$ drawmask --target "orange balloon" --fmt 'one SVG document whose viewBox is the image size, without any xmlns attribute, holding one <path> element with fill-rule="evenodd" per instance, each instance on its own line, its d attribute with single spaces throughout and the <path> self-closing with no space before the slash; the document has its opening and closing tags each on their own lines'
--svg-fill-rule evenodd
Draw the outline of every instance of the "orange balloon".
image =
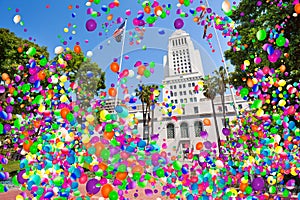
<svg viewBox="0 0 300 200">
<path fill-rule="evenodd" d="M 254 84 L 253 83 L 252 79 L 248 78 L 247 82 L 247 86 L 251 88 L 252 88 Z"/>
<path fill-rule="evenodd" d="M 111 140 L 114 136 L 114 132 L 113 131 L 107 132 L 105 131 L 103 135 L 105 139 Z"/>
<path fill-rule="evenodd" d="M 95 154 L 98 158 L 100 156 L 101 152 L 105 147 L 104 146 L 101 142 L 98 142 L 94 144 L 95 149 L 96 148 Z"/>
<path fill-rule="evenodd" d="M 281 73 L 285 72 L 286 68 L 286 66 L 285 65 L 281 65 L 280 68 L 279 68 Z"/>
<path fill-rule="evenodd" d="M 136 72 L 140 75 L 143 75 L 146 68 L 146 67 L 142 65 L 143 66 L 139 66 L 138 68 L 138 72 Z"/>
<path fill-rule="evenodd" d="M 240 189 L 243 193 L 248 185 L 247 183 L 241 183 L 240 185 Z"/>
<path fill-rule="evenodd" d="M 7 84 L 10 84 L 11 83 L 11 79 L 9 78 L 5 80 L 6 85 Z"/>
<path fill-rule="evenodd" d="M 24 142 L 23 145 L 23 149 L 27 152 L 31 151 L 30 150 L 30 148 L 33 143 L 31 140 L 28 140 L 28 142 Z"/>
<path fill-rule="evenodd" d="M 62 118 L 65 119 L 66 119 L 66 115 L 71 111 L 67 108 L 62 108 L 60 112 Z"/>
<path fill-rule="evenodd" d="M 119 71 L 120 67 L 118 63 L 116 62 L 112 62 L 110 66 L 111 71 L 115 72 L 115 73 Z"/>
<path fill-rule="evenodd" d="M 211 125 L 211 121 L 209 119 L 205 118 L 203 121 L 204 125 L 206 126 L 210 126 Z"/>
<path fill-rule="evenodd" d="M 181 4 L 184 4 L 184 0 L 179 0 L 177 1 Z"/>
<path fill-rule="evenodd" d="M 127 172 L 118 172 L 117 171 L 116 176 L 117 179 L 123 181 L 121 180 L 125 180 L 128 174 Z"/>
<path fill-rule="evenodd" d="M 107 169 L 107 165 L 104 163 L 99 163 L 98 165 L 101 170 L 105 171 Z"/>
<path fill-rule="evenodd" d="M 40 80 L 44 80 L 46 76 L 46 74 L 43 70 L 39 72 L 38 73 L 38 77 Z"/>
<path fill-rule="evenodd" d="M 196 145 L 196 150 L 201 150 L 203 147 L 203 143 L 202 142 L 198 142 Z"/>
<path fill-rule="evenodd" d="M 199 17 L 194 17 L 193 20 L 195 22 L 199 22 Z"/>
<path fill-rule="evenodd" d="M 144 12 L 148 14 L 150 14 L 151 10 L 152 9 L 148 6 L 145 6 L 144 8 Z"/>
<path fill-rule="evenodd" d="M 157 6 L 154 8 L 154 12 L 157 16 L 158 15 L 158 11 L 162 11 L 163 10 L 161 6 Z"/>
<path fill-rule="evenodd" d="M 132 169 L 132 173 L 138 172 L 142 174 L 143 172 L 144 174 L 144 170 L 142 166 L 140 165 L 135 165 Z"/>
<path fill-rule="evenodd" d="M 295 12 L 298 14 L 300 14 L 300 3 L 299 3 L 295 5 L 294 8 Z"/>
<path fill-rule="evenodd" d="M 108 92 L 111 97 L 115 97 L 117 93 L 116 89 L 114 88 L 109 88 Z"/>
<path fill-rule="evenodd" d="M 19 52 L 17 53 L 22 53 L 23 51 L 22 47 L 18 47 L 17 51 Z"/>
<path fill-rule="evenodd" d="M 81 47 L 79 45 L 75 45 L 74 48 L 74 52 L 78 54 L 81 52 Z"/>
<path fill-rule="evenodd" d="M 104 198 L 108 198 L 109 194 L 113 189 L 113 186 L 110 184 L 107 184 L 103 185 L 101 189 L 101 193 Z"/>
<path fill-rule="evenodd" d="M 2 76 L 3 81 L 7 81 L 5 80 L 9 79 L 9 75 L 7 73 L 3 73 Z"/>
</svg>

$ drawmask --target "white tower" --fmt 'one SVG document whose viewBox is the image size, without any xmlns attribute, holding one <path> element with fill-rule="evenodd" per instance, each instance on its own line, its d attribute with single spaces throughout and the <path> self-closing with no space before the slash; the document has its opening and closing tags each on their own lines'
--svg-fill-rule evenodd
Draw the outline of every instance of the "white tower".
<svg viewBox="0 0 300 200">
<path fill-rule="evenodd" d="M 199 98 L 203 98 L 203 95 L 199 93 L 197 95 L 194 90 L 194 89 L 200 79 L 203 75 L 203 68 L 199 50 L 194 49 L 194 46 L 188 33 L 182 30 L 176 30 L 169 39 L 168 50 L 168 55 L 165 55 L 163 59 L 164 69 L 164 78 L 163 83 L 165 86 L 165 90 L 171 91 L 167 93 L 164 90 L 163 94 L 164 94 L 163 98 L 166 99 L 166 98 L 170 99 L 170 102 L 175 104 L 184 103 L 189 103 L 198 102 Z"/>
</svg>

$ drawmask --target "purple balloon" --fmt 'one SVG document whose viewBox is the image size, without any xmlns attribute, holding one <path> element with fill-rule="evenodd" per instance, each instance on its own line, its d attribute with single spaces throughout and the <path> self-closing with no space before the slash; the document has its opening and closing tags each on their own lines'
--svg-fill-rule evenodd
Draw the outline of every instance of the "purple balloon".
<svg viewBox="0 0 300 200">
<path fill-rule="evenodd" d="M 97 22 L 93 19 L 89 19 L 86 23 L 86 27 L 87 31 L 91 31 L 90 32 L 95 30 L 97 27 Z"/>
<path fill-rule="evenodd" d="M 20 171 L 17 175 L 17 179 L 20 184 L 22 184 L 26 182 L 27 180 L 22 177 L 25 172 L 25 170 Z"/>
<path fill-rule="evenodd" d="M 100 187 L 95 186 L 100 182 L 98 180 L 94 178 L 95 179 L 91 179 L 87 182 L 86 186 L 86 190 L 89 194 L 93 194 L 93 195 L 98 193 L 100 191 Z"/>
<path fill-rule="evenodd" d="M 200 137 L 204 138 L 202 139 L 207 139 L 208 135 L 207 131 L 201 131 L 200 133 Z"/>
<path fill-rule="evenodd" d="M 0 86 L 0 93 L 4 93 L 5 91 L 5 87 L 4 86 Z"/>
<path fill-rule="evenodd" d="M 230 134 L 230 130 L 228 128 L 224 128 L 223 127 L 222 132 L 225 136 L 229 136 Z"/>
<path fill-rule="evenodd" d="M 253 189 L 256 191 L 260 191 L 264 189 L 264 179 L 262 177 L 258 177 L 256 178 L 252 181 L 252 185 L 251 183 Z"/>
<path fill-rule="evenodd" d="M 204 144 L 205 148 L 209 150 L 210 149 L 212 148 L 212 143 L 209 141 L 208 141 L 204 142 Z"/>
<path fill-rule="evenodd" d="M 175 20 L 174 23 L 174 27 L 177 29 L 181 29 L 183 27 L 184 23 L 182 19 L 179 18 Z"/>
</svg>

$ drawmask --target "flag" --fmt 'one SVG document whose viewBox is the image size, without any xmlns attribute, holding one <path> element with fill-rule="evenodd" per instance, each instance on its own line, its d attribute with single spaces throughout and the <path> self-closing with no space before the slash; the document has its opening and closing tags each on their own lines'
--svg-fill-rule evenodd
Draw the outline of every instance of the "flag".
<svg viewBox="0 0 300 200">
<path fill-rule="evenodd" d="M 125 25 L 126 19 L 113 34 L 113 36 L 117 42 L 121 42 L 123 34 L 125 27 Z"/>
</svg>

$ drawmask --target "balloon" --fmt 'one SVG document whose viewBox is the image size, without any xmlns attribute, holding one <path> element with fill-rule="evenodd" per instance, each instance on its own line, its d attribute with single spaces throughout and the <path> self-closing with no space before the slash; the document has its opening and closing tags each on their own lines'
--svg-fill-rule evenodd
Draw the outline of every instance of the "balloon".
<svg viewBox="0 0 300 200">
<path fill-rule="evenodd" d="M 275 54 L 271 54 L 273 55 L 268 55 L 268 60 L 272 63 L 273 63 L 277 62 L 278 58 Z"/>
<path fill-rule="evenodd" d="M 97 22 L 93 19 L 88 19 L 90 20 L 86 21 L 86 27 L 87 31 L 90 31 L 88 32 L 94 31 L 97 27 Z"/>
<path fill-rule="evenodd" d="M 60 112 L 61 117 L 64 119 L 66 119 L 67 114 L 71 111 L 67 108 L 62 108 Z"/>
<path fill-rule="evenodd" d="M 286 42 L 286 40 L 283 36 L 279 36 L 276 40 L 276 45 L 280 47 L 284 46 Z"/>
<path fill-rule="evenodd" d="M 109 193 L 113 190 L 113 186 L 112 185 L 107 183 L 108 184 L 104 184 L 101 189 L 101 193 L 104 198 L 108 198 L 109 197 Z"/>
<path fill-rule="evenodd" d="M 57 46 L 54 51 L 55 54 L 61 54 L 64 50 L 65 49 L 61 46 Z"/>
<path fill-rule="evenodd" d="M 270 56 L 271 55 L 274 53 L 274 49 L 272 45 L 270 45 L 269 47 L 268 45 L 267 52 Z"/>
<path fill-rule="evenodd" d="M 31 140 L 26 140 L 23 144 L 23 149 L 27 152 L 31 151 L 30 150 L 30 148 L 33 143 Z"/>
<path fill-rule="evenodd" d="M 177 29 L 181 29 L 183 27 L 184 23 L 184 22 L 181 18 L 177 18 L 174 22 L 174 27 Z"/>
<path fill-rule="evenodd" d="M 225 136 L 229 136 L 230 134 L 230 130 L 228 128 L 224 128 L 223 127 L 222 132 Z"/>
<path fill-rule="evenodd" d="M 116 62 L 112 62 L 110 66 L 111 71 L 112 71 L 116 73 L 117 71 L 118 73 L 120 68 L 118 63 Z"/>
<path fill-rule="evenodd" d="M 149 78 L 151 74 L 150 70 L 146 69 L 144 71 L 144 76 L 147 78 Z"/>
<path fill-rule="evenodd" d="M 88 51 L 87 53 L 87 57 L 92 57 L 93 56 L 93 52 L 92 51 Z"/>
<path fill-rule="evenodd" d="M 81 47 L 79 45 L 75 45 L 74 48 L 74 52 L 78 54 L 82 53 L 81 52 Z"/>
<path fill-rule="evenodd" d="M 3 73 L 2 76 L 3 81 L 7 81 L 5 80 L 9 79 L 9 75 L 7 73 Z"/>
<path fill-rule="evenodd" d="M 110 192 L 109 195 L 109 200 L 115 200 L 119 199 L 119 196 L 117 191 L 114 190 Z"/>
<path fill-rule="evenodd" d="M 228 0 L 224 0 L 226 1 L 223 1 L 222 6 L 223 11 L 225 12 L 229 12 L 230 10 L 230 2 Z"/>
<path fill-rule="evenodd" d="M 108 93 L 111 97 L 115 97 L 117 93 L 116 89 L 112 87 L 113 88 L 109 88 Z"/>
<path fill-rule="evenodd" d="M 260 41 L 264 40 L 266 37 L 266 31 L 264 30 L 259 30 L 256 35 L 257 39 Z"/>
<path fill-rule="evenodd" d="M 140 165 L 135 165 L 132 169 L 132 173 L 134 173 L 139 172 L 140 174 L 144 173 L 144 170 L 142 166 Z"/>
<path fill-rule="evenodd" d="M 203 121 L 204 125 L 206 126 L 210 126 L 211 125 L 211 121 L 209 119 L 205 118 Z"/>
<path fill-rule="evenodd" d="M 126 178 L 128 174 L 127 172 L 116 172 L 116 178 L 121 181 L 126 179 Z"/>
<path fill-rule="evenodd" d="M 19 15 L 15 15 L 13 19 L 14 23 L 17 24 L 21 21 L 21 16 Z"/>
<path fill-rule="evenodd" d="M 242 88 L 240 92 L 241 97 L 244 97 L 248 95 L 249 94 L 249 90 L 246 88 Z"/>
<path fill-rule="evenodd" d="M 90 179 L 86 184 L 86 190 L 89 194 L 93 194 L 93 195 L 97 194 L 100 190 L 100 187 L 96 186 L 99 182 L 97 179 L 93 178 L 94 179 Z"/>
<path fill-rule="evenodd" d="M 101 156 L 104 160 L 108 160 L 110 156 L 110 151 L 107 149 L 103 149 L 101 152 Z"/>
<path fill-rule="evenodd" d="M 256 191 L 260 191 L 264 189 L 264 179 L 262 177 L 258 177 L 256 178 L 252 181 L 252 185 L 251 183 L 253 189 Z"/>
<path fill-rule="evenodd" d="M 202 142 L 198 142 L 196 145 L 196 150 L 201 150 L 203 147 L 203 143 Z"/>
<path fill-rule="evenodd" d="M 297 3 L 294 7 L 294 11 L 298 14 L 300 14 L 300 3 Z"/>
<path fill-rule="evenodd" d="M 111 140 L 114 136 L 114 132 L 112 131 L 108 132 L 106 131 L 105 130 L 103 135 L 105 139 Z"/>
<path fill-rule="evenodd" d="M 140 76 L 144 75 L 144 71 L 146 70 L 146 67 L 143 65 L 139 66 L 138 69 L 137 74 L 142 75 Z"/>
</svg>

